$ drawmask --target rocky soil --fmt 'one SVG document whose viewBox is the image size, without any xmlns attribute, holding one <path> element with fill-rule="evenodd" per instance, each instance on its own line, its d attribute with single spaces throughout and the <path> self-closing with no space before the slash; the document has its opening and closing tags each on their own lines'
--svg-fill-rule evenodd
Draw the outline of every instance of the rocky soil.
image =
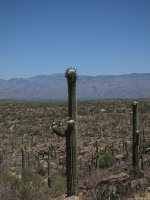
<svg viewBox="0 0 150 200">
<path fill-rule="evenodd" d="M 150 147 L 150 100 L 139 100 L 138 126 L 141 137 L 141 147 L 140 151 L 143 156 L 143 163 L 141 167 L 141 173 L 139 177 L 135 179 L 132 175 L 132 105 L 132 101 L 128 100 L 110 100 L 108 101 L 86 101 L 78 103 L 78 171 L 79 193 L 81 193 L 82 199 L 91 200 L 102 198 L 103 194 L 103 200 L 110 195 L 112 199 L 123 198 L 123 194 L 126 199 L 146 194 L 149 194 L 148 190 L 150 185 L 150 178 L 149 173 L 150 159 L 149 154 L 145 155 L 145 149 Z M 8 173 L 16 177 L 21 181 L 22 167 L 22 161 L 21 152 L 22 148 L 26 149 L 28 162 L 31 169 L 40 176 L 40 180 L 43 181 L 43 192 L 47 186 L 48 149 L 50 148 L 51 154 L 50 162 L 51 166 L 52 188 L 48 198 L 52 199 L 55 195 L 60 196 L 56 199 L 66 198 L 63 194 L 66 190 L 65 181 L 65 139 L 56 136 L 52 131 L 50 127 L 53 122 L 62 123 L 66 127 L 67 117 L 67 103 L 33 103 L 18 101 L 0 100 L 0 170 L 1 174 Z M 98 166 L 96 166 L 96 145 L 98 145 Z M 54 182 L 58 178 L 58 185 Z M 3 176 L 0 181 L 4 183 Z"/>
</svg>

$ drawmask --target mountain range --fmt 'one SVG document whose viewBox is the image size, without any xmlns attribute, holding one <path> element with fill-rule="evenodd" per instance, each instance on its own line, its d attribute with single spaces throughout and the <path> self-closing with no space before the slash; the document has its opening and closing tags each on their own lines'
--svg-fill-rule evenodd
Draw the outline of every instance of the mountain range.
<svg viewBox="0 0 150 200">
<path fill-rule="evenodd" d="M 88 76 L 84 75 L 78 76 L 77 85 L 77 95 L 78 99 L 129 99 L 146 98 L 150 98 L 150 73 L 132 73 L 134 74 L 116 75 L 110 75 Z M 52 75 L 41 75 L 30 78 L 15 78 L 7 80 L 0 79 L 0 99 L 14 99 L 29 100 L 42 101 L 67 100 L 67 82 L 63 74 L 54 74 Z"/>
</svg>

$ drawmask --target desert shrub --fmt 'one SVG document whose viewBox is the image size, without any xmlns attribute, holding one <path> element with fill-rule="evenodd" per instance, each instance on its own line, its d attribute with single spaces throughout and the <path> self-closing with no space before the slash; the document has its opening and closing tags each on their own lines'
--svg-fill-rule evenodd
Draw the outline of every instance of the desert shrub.
<svg viewBox="0 0 150 200">
<path fill-rule="evenodd" d="M 27 168 L 25 171 L 25 176 L 23 178 L 23 182 L 28 182 L 26 183 L 31 182 L 32 182 L 36 185 L 37 185 L 41 186 L 39 184 L 39 180 L 41 184 L 43 184 L 43 180 L 41 176 L 42 175 L 36 174 L 37 173 L 30 168 Z"/>
<path fill-rule="evenodd" d="M 115 185 L 111 184 L 105 184 L 99 187 L 100 188 L 95 188 L 91 190 L 88 191 L 88 195 L 87 195 L 89 200 L 103 200 L 101 199 L 105 200 L 108 199 L 115 200 L 119 199 L 116 197 L 118 196 L 117 193 L 117 187 Z"/>
<path fill-rule="evenodd" d="M 147 139 L 147 141 L 145 138 L 144 143 L 145 148 L 150 148 L 150 140 Z"/>
<path fill-rule="evenodd" d="M 66 168 L 63 166 L 62 166 L 58 168 L 58 173 L 61 177 L 66 178 Z M 65 157 L 64 159 L 66 159 Z"/>
<path fill-rule="evenodd" d="M 46 193 L 50 194 L 50 196 L 54 198 L 55 197 L 60 196 L 62 194 L 66 193 L 66 178 L 63 177 L 58 174 L 54 175 L 53 174 L 53 177 L 51 177 L 52 186 L 49 190 L 45 190 Z"/>
<path fill-rule="evenodd" d="M 3 200 L 11 200 L 16 199 L 14 200 L 19 200 L 19 195 L 18 195 L 20 190 L 21 180 L 15 176 L 9 173 L 3 173 L 1 174 L 0 185 L 0 199 Z"/>
<path fill-rule="evenodd" d="M 83 196 L 83 200 L 109 200 L 107 199 L 114 200 L 123 200 L 127 199 L 128 196 L 133 196 L 134 192 L 132 187 L 131 189 L 131 185 L 129 181 L 122 183 L 110 183 L 110 182 L 99 185 L 99 186 L 92 189 L 91 190 L 87 190 Z"/>
<path fill-rule="evenodd" d="M 112 153 L 108 151 L 105 151 L 103 155 L 99 158 L 99 167 L 102 168 L 107 168 L 113 165 L 114 161 L 114 159 Z"/>
<path fill-rule="evenodd" d="M 20 185 L 20 179 L 10 173 L 1 173 L 1 177 L 0 182 L 2 185 L 6 185 L 9 187 L 7 188 L 14 189 L 15 189 L 19 187 Z"/>
<path fill-rule="evenodd" d="M 141 102 L 141 104 L 139 106 L 139 112 L 144 113 L 146 113 L 150 111 L 150 104 L 147 102 Z"/>
<path fill-rule="evenodd" d="M 44 190 L 46 185 L 44 181 L 43 177 L 38 174 L 35 173 L 32 169 L 28 168 L 26 171 L 25 175 L 22 180 L 20 191 L 20 199 L 23 200 L 30 200 L 39 199 L 40 200 L 45 199 L 43 200 L 47 199 L 45 194 L 44 195 Z"/>
<path fill-rule="evenodd" d="M 36 169 L 36 173 L 42 176 L 45 176 L 46 172 L 44 168 L 41 166 L 40 166 Z"/>
<path fill-rule="evenodd" d="M 0 188 L 0 199 L 3 200 L 38 200 L 48 200 L 49 197 L 48 194 L 45 194 L 44 191 L 46 187 L 44 181 L 44 179 L 39 175 L 38 175 L 31 170 L 27 170 L 25 178 L 24 176 L 23 179 L 18 178 L 14 175 L 7 173 L 1 175 Z"/>
</svg>

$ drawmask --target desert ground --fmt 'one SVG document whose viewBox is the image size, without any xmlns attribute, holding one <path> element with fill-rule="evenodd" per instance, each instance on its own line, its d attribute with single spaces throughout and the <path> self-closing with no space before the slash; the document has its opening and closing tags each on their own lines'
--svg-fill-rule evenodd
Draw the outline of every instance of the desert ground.
<svg viewBox="0 0 150 200">
<path fill-rule="evenodd" d="M 138 129 L 140 133 L 140 170 L 137 176 L 133 175 L 132 164 L 132 104 L 133 100 L 106 100 L 84 101 L 78 101 L 77 146 L 77 152 L 78 164 L 77 168 L 78 180 L 78 198 L 85 200 L 92 200 L 119 199 L 123 200 L 128 199 L 150 199 L 149 191 L 150 189 L 150 157 L 146 149 L 150 148 L 150 99 L 139 99 L 138 102 Z M 64 199 L 66 190 L 66 183 L 65 160 L 66 153 L 65 146 L 65 138 L 59 137 L 52 132 L 51 126 L 53 122 L 60 123 L 65 127 L 67 123 L 68 109 L 67 102 L 51 103 L 29 102 L 10 100 L 0 100 L 0 200 L 37 200 Z M 50 181 L 48 185 L 48 176 Z"/>
</svg>

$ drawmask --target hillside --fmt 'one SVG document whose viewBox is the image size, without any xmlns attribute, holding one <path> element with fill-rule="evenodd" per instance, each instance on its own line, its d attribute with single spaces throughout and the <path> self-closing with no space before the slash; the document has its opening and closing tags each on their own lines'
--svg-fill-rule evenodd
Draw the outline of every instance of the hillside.
<svg viewBox="0 0 150 200">
<path fill-rule="evenodd" d="M 140 74 L 133 73 L 135 74 L 119 75 L 111 75 L 89 76 L 83 75 L 78 77 L 77 86 L 77 94 L 79 99 L 125 99 L 142 98 L 146 98 L 150 97 L 150 91 L 149 87 L 150 83 L 150 73 L 145 74 L 139 73 Z M 13 99 L 36 100 L 61 100 L 67 98 L 67 84 L 65 78 L 63 74 L 56 74 L 52 75 L 42 75 L 30 78 L 17 78 L 6 80 L 0 79 L 0 99 Z"/>
</svg>

